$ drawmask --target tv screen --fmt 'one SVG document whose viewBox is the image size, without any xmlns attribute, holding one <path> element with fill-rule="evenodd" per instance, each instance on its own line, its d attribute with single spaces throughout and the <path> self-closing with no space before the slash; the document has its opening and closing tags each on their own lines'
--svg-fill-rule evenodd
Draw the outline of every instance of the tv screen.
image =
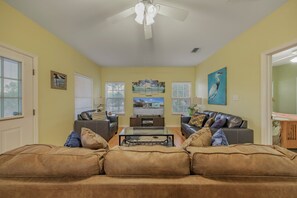
<svg viewBox="0 0 297 198">
<path fill-rule="evenodd" d="M 133 111 L 134 115 L 142 116 L 143 115 L 147 115 L 145 116 L 152 115 L 158 115 L 163 116 L 164 112 L 164 98 L 158 97 L 148 97 L 144 98 L 140 97 L 134 97 L 133 100 Z"/>
</svg>

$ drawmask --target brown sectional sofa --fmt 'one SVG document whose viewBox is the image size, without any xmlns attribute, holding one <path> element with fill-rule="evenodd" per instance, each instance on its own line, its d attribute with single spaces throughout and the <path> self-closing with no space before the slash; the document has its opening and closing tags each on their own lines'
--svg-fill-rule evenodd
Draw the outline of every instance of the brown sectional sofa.
<svg viewBox="0 0 297 198">
<path fill-rule="evenodd" d="M 226 147 L 188 147 L 186 151 L 180 148 L 156 146 L 116 147 L 108 151 L 100 150 L 77 149 L 44 145 L 29 145 L 0 155 L 0 197 L 6 198 L 19 197 L 86 197 L 114 198 L 127 197 L 171 197 L 175 198 L 186 197 L 242 197 L 297 197 L 297 154 L 277 146 L 269 146 L 246 144 L 248 145 L 233 145 Z"/>
</svg>

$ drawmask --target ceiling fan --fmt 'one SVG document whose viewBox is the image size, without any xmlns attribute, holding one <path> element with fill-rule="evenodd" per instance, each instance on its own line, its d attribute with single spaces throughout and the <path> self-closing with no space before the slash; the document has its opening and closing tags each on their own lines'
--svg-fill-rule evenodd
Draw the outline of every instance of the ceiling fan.
<svg viewBox="0 0 297 198">
<path fill-rule="evenodd" d="M 108 22 L 114 23 L 119 21 L 131 15 L 136 14 L 136 16 L 135 21 L 139 24 L 144 26 L 144 31 L 145 39 L 151 39 L 152 37 L 152 25 L 155 21 L 154 19 L 157 14 L 158 14 L 172 18 L 177 19 L 175 20 L 183 21 L 187 18 L 188 14 L 188 11 L 182 9 L 169 6 L 160 4 L 156 4 L 151 0 L 138 0 L 136 4 L 132 7 L 128 9 L 122 11 L 108 18 L 107 19 Z"/>
</svg>

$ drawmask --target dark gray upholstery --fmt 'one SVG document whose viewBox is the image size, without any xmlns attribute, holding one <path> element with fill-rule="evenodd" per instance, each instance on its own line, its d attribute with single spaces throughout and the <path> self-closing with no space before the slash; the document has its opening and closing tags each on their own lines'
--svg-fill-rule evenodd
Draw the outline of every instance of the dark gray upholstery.
<svg viewBox="0 0 297 198">
<path fill-rule="evenodd" d="M 253 130 L 247 128 L 247 121 L 242 119 L 241 117 L 223 113 L 219 112 L 209 111 L 208 110 L 203 112 L 207 117 L 208 118 L 213 117 L 216 119 L 222 118 L 226 118 L 226 123 L 222 128 L 222 129 L 226 136 L 229 144 L 251 143 L 253 143 L 254 139 L 253 134 Z M 183 135 L 187 138 L 192 134 L 201 129 L 201 128 L 191 125 L 188 124 L 191 118 L 191 116 L 181 116 L 181 131 Z M 213 128 L 211 127 L 210 129 L 213 135 L 218 129 L 219 128 Z"/>
<path fill-rule="evenodd" d="M 79 133 L 81 132 L 81 128 L 85 127 L 90 129 L 101 136 L 107 141 L 108 141 L 117 133 L 118 129 L 118 116 L 116 115 L 108 115 L 106 120 L 81 120 L 79 119 L 74 122 L 74 131 Z M 78 118 L 80 118 L 80 117 L 78 114 Z M 90 112 L 94 112 L 92 111 L 87 111 Z"/>
</svg>

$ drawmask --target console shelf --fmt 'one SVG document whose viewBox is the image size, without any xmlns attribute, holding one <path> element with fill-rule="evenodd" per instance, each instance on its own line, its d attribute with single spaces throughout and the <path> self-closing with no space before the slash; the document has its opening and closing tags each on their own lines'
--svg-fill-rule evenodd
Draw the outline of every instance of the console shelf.
<svg viewBox="0 0 297 198">
<path fill-rule="evenodd" d="M 158 116 L 134 116 L 130 117 L 130 127 L 146 127 L 155 126 L 164 126 L 164 117 Z"/>
</svg>

